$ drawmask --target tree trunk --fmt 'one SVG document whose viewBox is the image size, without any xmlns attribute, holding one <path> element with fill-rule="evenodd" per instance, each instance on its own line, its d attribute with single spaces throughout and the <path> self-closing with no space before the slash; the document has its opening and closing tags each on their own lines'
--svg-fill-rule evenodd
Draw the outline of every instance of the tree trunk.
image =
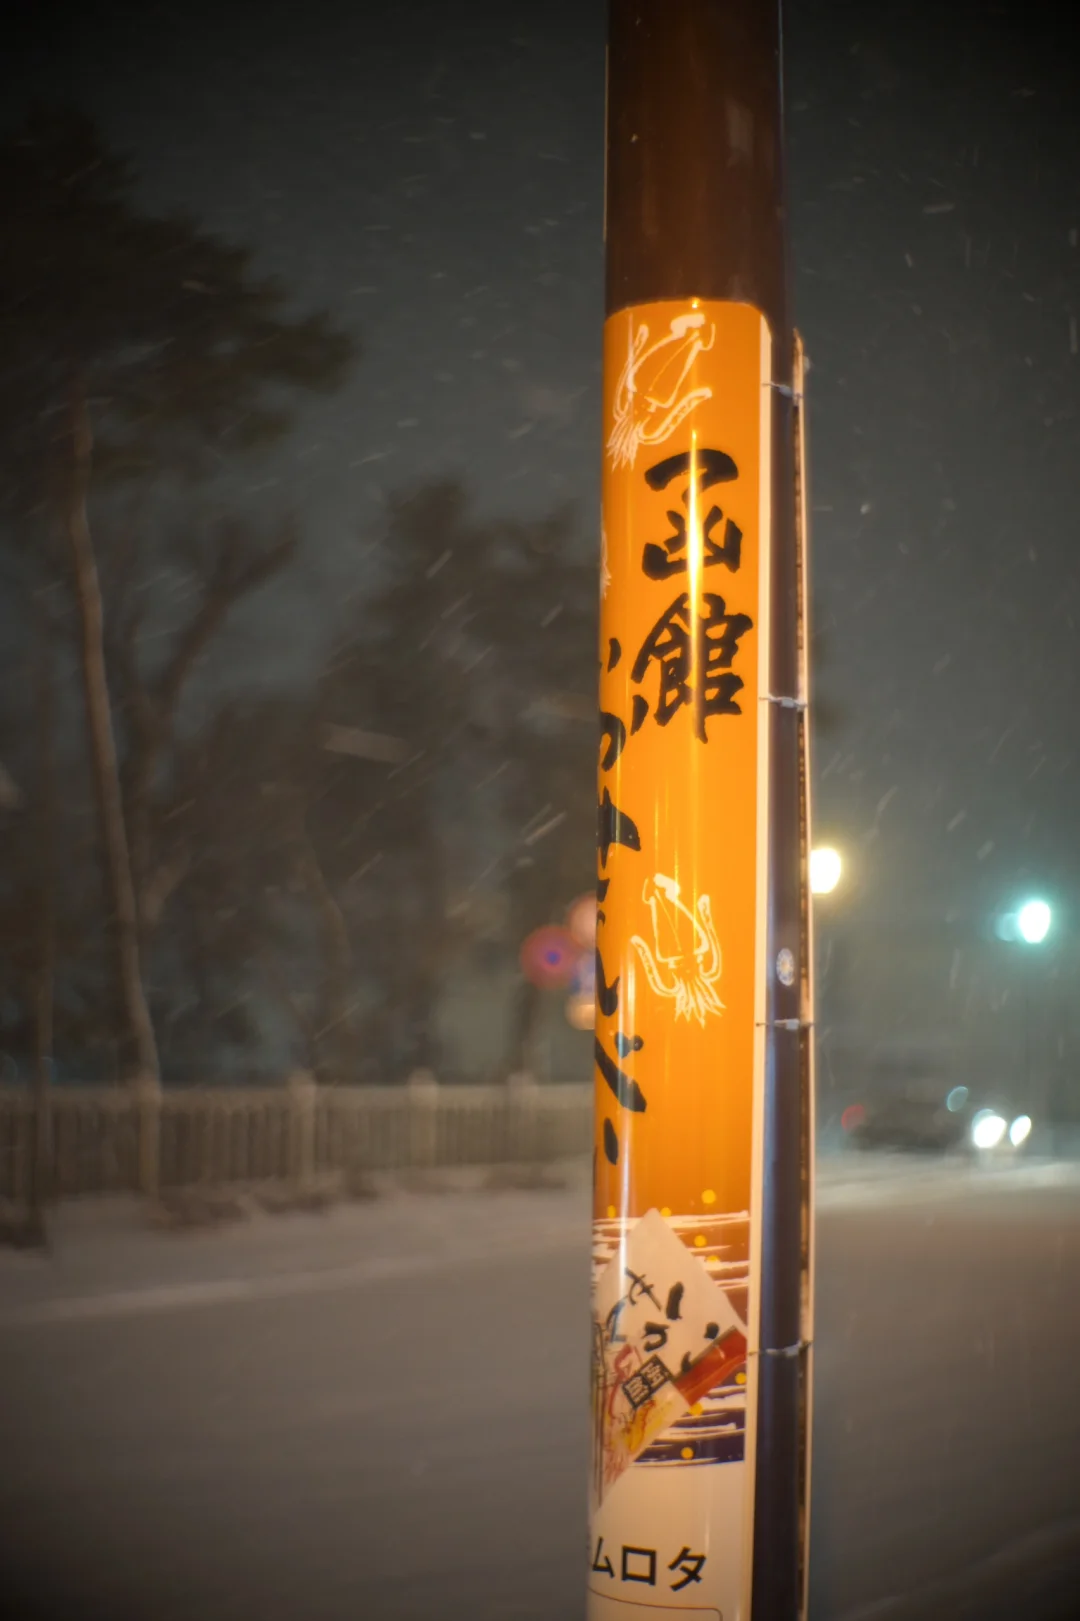
<svg viewBox="0 0 1080 1621">
<path fill-rule="evenodd" d="M 148 921 L 147 897 L 150 881 L 151 860 L 150 843 L 150 785 L 154 763 L 148 762 L 141 740 L 132 744 L 136 758 L 128 764 L 126 791 L 121 802 L 125 811 L 128 840 L 129 864 L 139 929 L 140 950 L 145 951 L 151 931 Z"/>
<path fill-rule="evenodd" d="M 34 1018 L 33 1139 L 31 1147 L 27 1220 L 29 1240 L 43 1246 L 47 1240 L 46 1209 L 52 1193 L 52 1131 L 50 1085 L 53 1056 L 53 1025 L 55 968 L 56 818 L 55 744 L 51 626 L 44 610 L 39 607 L 35 630 L 34 687 L 38 754 L 36 840 L 38 938 L 34 975 Z"/>
<path fill-rule="evenodd" d="M 429 822 L 423 866 L 428 909 L 427 938 L 420 953 L 421 977 L 421 1015 L 419 1021 L 416 1065 L 440 1075 L 444 1069 L 440 1016 L 448 975 L 454 965 L 455 951 L 452 932 L 448 923 L 448 906 L 450 875 L 448 848 L 443 837 L 443 824 L 433 798 L 429 806 Z M 439 791 L 435 786 L 433 796 Z"/>
<path fill-rule="evenodd" d="M 535 1037 L 541 1009 L 541 997 L 539 989 L 524 977 L 517 989 L 512 1009 L 509 1048 L 505 1067 L 507 1075 L 531 1072 Z"/>
<path fill-rule="evenodd" d="M 302 1004 L 292 991 L 286 975 L 282 973 L 273 951 L 265 948 L 258 953 L 269 981 L 280 1003 L 290 1015 L 304 1044 L 307 1061 L 306 1068 L 317 1075 L 318 1067 L 318 1047 L 316 1031 Z"/>
<path fill-rule="evenodd" d="M 88 408 L 83 388 L 76 386 L 71 396 L 72 476 L 66 515 L 81 636 L 81 657 L 91 762 L 114 926 L 120 999 L 135 1061 L 135 1082 L 143 1087 L 156 1088 L 160 1082 L 158 1054 L 140 968 L 139 927 L 128 845 L 104 654 L 102 595 L 87 510 L 93 441 Z"/>
<path fill-rule="evenodd" d="M 165 907 L 186 874 L 190 861 L 187 851 L 175 853 L 171 858 L 155 860 L 151 828 L 153 791 L 160 762 L 172 738 L 172 715 L 164 719 L 140 719 L 129 739 L 129 757 L 126 770 L 120 777 L 121 801 L 124 810 L 131 877 L 138 923 L 140 952 L 144 957 L 149 953 Z"/>
<path fill-rule="evenodd" d="M 318 914 L 324 947 L 323 1018 L 314 1038 L 317 1048 L 329 1050 L 329 1063 L 319 1062 L 320 1078 L 335 1083 L 342 1081 L 355 1059 L 355 1033 L 350 996 L 353 968 L 353 957 L 344 915 L 328 884 L 309 836 L 305 832 L 300 835 L 300 868 L 302 878 Z"/>
</svg>

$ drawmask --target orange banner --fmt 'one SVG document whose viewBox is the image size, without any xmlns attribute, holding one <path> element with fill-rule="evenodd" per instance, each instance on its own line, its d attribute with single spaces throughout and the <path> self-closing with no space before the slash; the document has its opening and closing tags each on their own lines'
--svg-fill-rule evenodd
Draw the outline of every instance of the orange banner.
<svg viewBox="0 0 1080 1621">
<path fill-rule="evenodd" d="M 763 1016 L 761 975 L 765 818 L 765 732 L 770 338 L 763 316 L 750 306 L 692 300 L 649 304 L 613 315 L 605 327 L 600 761 L 598 823 L 599 891 L 596 1039 L 596 1217 L 626 1220 L 656 1209 L 681 1216 L 750 1215 L 758 1035 Z"/>
<path fill-rule="evenodd" d="M 610 318 L 605 327 L 603 519 L 596 986 L 596 1102 L 593 1315 L 590 1621 L 648 1609 L 658 1617 L 695 1613 L 745 1621 L 749 1605 L 754 1474 L 761 1127 L 765 1045 L 771 340 L 762 314 L 746 305 L 686 300 L 632 307 Z"/>
</svg>

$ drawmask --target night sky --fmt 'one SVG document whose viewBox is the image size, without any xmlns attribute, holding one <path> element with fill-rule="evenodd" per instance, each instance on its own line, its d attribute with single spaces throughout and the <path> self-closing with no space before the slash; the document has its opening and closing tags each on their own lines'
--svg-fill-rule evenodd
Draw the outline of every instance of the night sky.
<svg viewBox="0 0 1080 1621">
<path fill-rule="evenodd" d="M 811 473 L 816 621 L 823 634 L 818 678 L 835 716 L 817 743 L 817 828 L 851 856 L 851 893 L 864 916 L 979 919 L 1023 885 L 1038 884 L 1067 908 L 1077 888 L 1077 515 L 1080 504 L 1080 157 L 1071 35 L 1039 6 L 792 3 L 786 40 L 791 212 L 797 315 L 811 354 Z M 286 449 L 244 473 L 251 502 L 297 508 L 307 536 L 303 562 L 287 585 L 263 597 L 217 674 L 235 680 L 296 679 L 329 637 L 342 594 L 362 589 L 385 495 L 440 472 L 461 476 L 481 510 L 533 513 L 571 502 L 585 546 L 598 532 L 604 6 L 595 0 L 450 3 L 189 3 L 29 7 L 5 57 L 5 119 L 42 94 L 79 101 L 137 164 L 148 205 L 192 210 L 213 230 L 257 246 L 260 264 L 357 331 L 364 354 L 344 393 L 307 411 Z"/>
</svg>

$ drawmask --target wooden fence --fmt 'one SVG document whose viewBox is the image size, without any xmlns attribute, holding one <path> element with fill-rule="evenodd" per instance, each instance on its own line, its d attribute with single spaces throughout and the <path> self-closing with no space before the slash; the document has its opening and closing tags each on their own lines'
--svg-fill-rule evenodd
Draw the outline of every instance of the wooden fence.
<svg viewBox="0 0 1080 1621">
<path fill-rule="evenodd" d="M 586 1155 L 591 1144 L 592 1088 L 588 1085 L 538 1085 L 527 1077 L 516 1077 L 503 1086 L 442 1086 L 422 1073 L 399 1087 L 319 1087 L 303 1075 L 275 1088 L 196 1089 L 143 1095 L 117 1088 L 57 1088 L 50 1093 L 51 1183 L 56 1197 L 277 1181 L 303 1184 L 324 1176 L 417 1168 L 547 1162 Z M 21 1203 L 28 1189 L 34 1131 L 33 1099 L 27 1088 L 0 1087 L 0 1198 Z"/>
</svg>

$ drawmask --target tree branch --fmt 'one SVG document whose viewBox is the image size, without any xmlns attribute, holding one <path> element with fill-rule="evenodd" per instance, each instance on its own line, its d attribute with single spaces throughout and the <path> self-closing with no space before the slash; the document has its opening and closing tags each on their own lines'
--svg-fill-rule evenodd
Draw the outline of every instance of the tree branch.
<svg viewBox="0 0 1080 1621">
<path fill-rule="evenodd" d="M 189 848 L 177 848 L 171 856 L 159 862 L 145 883 L 141 897 L 141 924 L 148 934 L 156 929 L 166 904 L 185 877 L 191 866 L 191 858 Z"/>
<path fill-rule="evenodd" d="M 283 569 L 298 549 L 296 532 L 290 527 L 267 549 L 247 554 L 237 526 L 233 525 L 226 532 L 218 564 L 208 582 L 200 605 L 179 637 L 164 671 L 156 686 L 156 695 L 163 719 L 170 724 L 184 686 L 196 661 L 238 602 Z"/>
</svg>

